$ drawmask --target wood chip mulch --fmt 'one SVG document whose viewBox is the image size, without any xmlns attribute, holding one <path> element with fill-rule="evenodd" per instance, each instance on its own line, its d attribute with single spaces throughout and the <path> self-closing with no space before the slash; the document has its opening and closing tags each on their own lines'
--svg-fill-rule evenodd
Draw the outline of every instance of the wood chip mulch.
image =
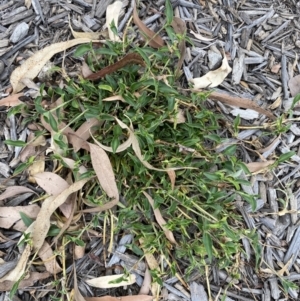
<svg viewBox="0 0 300 301">
<path fill-rule="evenodd" d="M 209 300 L 207 290 L 211 291 L 212 300 L 218 300 L 218 296 L 225 295 L 227 301 L 234 300 L 248 301 L 257 300 L 299 300 L 299 289 L 290 289 L 286 295 L 282 288 L 282 278 L 300 286 L 300 259 L 299 255 L 300 233 L 298 212 L 300 205 L 300 185 L 299 178 L 300 162 L 299 143 L 300 129 L 297 117 L 300 113 L 297 105 L 293 110 L 292 115 L 295 119 L 290 125 L 288 132 L 282 135 L 274 133 L 268 137 L 262 137 L 262 130 L 259 126 L 266 122 L 266 117 L 255 112 L 231 107 L 221 102 L 208 102 L 221 112 L 232 123 L 236 115 L 240 114 L 245 129 L 239 132 L 238 137 L 229 139 L 228 143 L 240 143 L 242 156 L 247 161 L 272 159 L 275 153 L 278 155 L 292 150 L 296 152 L 291 162 L 282 164 L 275 172 L 253 175 L 251 179 L 252 187 L 243 187 L 244 191 L 253 195 L 259 195 L 256 211 L 252 213 L 249 205 L 241 203 L 238 208 L 248 228 L 257 230 L 262 244 L 262 261 L 259 275 L 255 270 L 253 252 L 246 238 L 243 241 L 245 253 L 239 269 L 243 272 L 243 278 L 236 280 L 229 277 L 226 271 L 213 268 L 209 276 L 209 287 L 204 275 L 196 271 L 187 280 L 189 284 L 189 292 L 177 278 L 164 279 L 161 300 Z M 221 65 L 223 48 L 233 71 L 216 90 L 227 95 L 248 99 L 277 116 L 281 116 L 290 109 L 294 96 L 300 91 L 296 76 L 300 73 L 300 66 L 298 61 L 300 46 L 300 3 L 294 0 L 284 1 L 271 0 L 241 1 L 223 0 L 193 1 L 177 0 L 172 2 L 175 14 L 186 22 L 189 36 L 194 46 L 188 45 L 184 66 L 183 80 L 201 76 L 211 70 L 215 70 Z M 36 51 L 56 42 L 65 41 L 72 38 L 68 22 L 69 15 L 73 30 L 87 32 L 105 30 L 105 10 L 112 0 L 75 0 L 71 1 L 55 0 L 1 0 L 0 5 L 0 98 L 7 96 L 10 87 L 9 78 L 12 71 Z M 16 116 L 7 117 L 5 107 L 0 108 L 0 182 L 1 188 L 15 185 L 26 184 L 26 178 L 9 178 L 16 166 L 15 161 L 19 154 L 19 148 L 8 147 L 2 142 L 6 139 L 26 139 L 26 129 L 22 129 Z M 165 0 L 139 2 L 139 16 L 147 26 L 155 31 L 159 30 L 164 22 Z M 15 244 L 21 234 L 18 232 L 5 230 L 1 236 L 0 245 L 0 254 L 6 265 L 0 265 L 0 277 L 13 268 L 16 259 Z M 133 266 L 132 260 L 139 260 L 127 254 L 125 245 L 133 238 L 129 235 L 118 242 L 108 266 L 124 265 Z M 92 269 L 97 263 L 95 258 L 101 253 L 101 248 L 95 240 L 90 248 L 93 258 L 88 254 L 76 263 L 77 273 L 79 280 L 89 273 L 87 266 Z M 124 0 L 118 29 L 121 34 L 132 15 L 134 1 Z M 42 296 L 47 289 L 44 279 L 39 286 L 23 289 L 21 293 L 22 300 L 35 300 L 30 294 L 35 290 L 40 291 L 38 300 L 49 300 Z M 8 201 L 10 205 L 16 206 L 31 198 L 32 194 L 25 193 Z M 91 289 L 81 280 L 78 286 L 84 295 L 92 295 Z M 143 266 L 137 282 L 141 286 L 145 266 Z M 70 65 L 73 50 L 65 53 Z M 59 64 L 62 59 L 58 54 L 54 59 L 54 64 Z M 6 300 L 7 292 L 1 292 L 0 300 Z M 257 124 L 257 128 L 246 129 L 248 125 Z M 229 290 L 225 290 L 228 283 L 233 283 Z M 285 213 L 282 199 L 287 204 Z M 128 287 L 124 295 L 131 294 Z M 252 152 L 249 151 L 249 145 L 245 141 L 251 144 Z M 222 151 L 222 145 L 218 151 Z"/>
</svg>

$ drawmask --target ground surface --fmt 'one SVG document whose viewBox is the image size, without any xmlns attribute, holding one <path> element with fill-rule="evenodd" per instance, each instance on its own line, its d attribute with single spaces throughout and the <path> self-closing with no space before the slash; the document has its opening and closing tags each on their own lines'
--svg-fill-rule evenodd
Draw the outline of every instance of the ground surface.
<svg viewBox="0 0 300 301">
<path fill-rule="evenodd" d="M 233 204 L 241 221 L 232 224 L 239 230 L 256 230 L 261 248 L 255 249 L 245 237 L 241 240 L 243 251 L 237 256 L 232 256 L 232 269 L 222 269 L 217 261 L 207 264 L 206 268 L 189 270 L 189 258 L 187 254 L 175 263 L 181 272 L 172 278 L 167 271 L 170 266 L 158 255 L 154 253 L 154 265 L 159 263 L 161 274 L 152 275 L 153 281 L 145 286 L 151 286 L 152 292 L 158 291 L 160 300 L 222 300 L 295 300 L 299 299 L 299 248 L 300 232 L 298 223 L 299 193 L 299 140 L 300 130 L 297 118 L 299 110 L 296 106 L 290 110 L 294 97 L 300 92 L 298 75 L 300 71 L 298 60 L 300 43 L 299 4 L 295 1 L 173 1 L 174 14 L 186 23 L 188 37 L 193 44 L 188 43 L 182 68 L 183 72 L 177 84 L 186 89 L 188 80 L 199 77 L 221 66 L 224 52 L 232 70 L 215 90 L 206 104 L 211 110 L 223 116 L 222 127 L 218 133 L 224 139 L 213 151 L 220 154 L 231 145 L 237 146 L 236 156 L 245 163 L 260 162 L 249 178 L 252 186 L 241 185 L 242 191 L 257 200 L 255 211 L 242 197 Z M 77 240 L 71 235 L 58 243 L 59 249 L 52 247 L 59 255 L 57 261 L 52 261 L 53 253 L 37 260 L 30 258 L 34 264 L 30 268 L 30 279 L 20 284 L 13 300 L 66 300 L 74 286 L 73 262 L 76 267 L 78 286 L 83 296 L 131 296 L 137 294 L 145 278 L 147 264 L 151 271 L 151 259 L 139 253 L 143 244 L 131 229 L 113 232 L 115 220 L 122 219 L 115 208 L 97 216 L 98 224 L 93 227 L 88 226 L 97 219 L 92 214 L 73 218 L 74 231 L 87 230 Z M 73 30 L 80 32 L 101 32 L 100 39 L 107 39 L 105 22 L 107 6 L 113 2 L 108 0 L 92 1 L 77 0 L 71 1 L 2 1 L 0 5 L 0 98 L 5 99 L 11 92 L 11 72 L 37 51 L 55 43 L 69 40 L 73 38 L 69 25 L 69 16 Z M 55 160 L 47 158 L 45 151 L 50 145 L 49 137 L 25 152 L 20 145 L 5 145 L 4 140 L 30 140 L 30 132 L 37 129 L 28 127 L 20 113 L 7 115 L 9 103 L 1 103 L 0 120 L 0 188 L 8 194 L 0 195 L 1 256 L 3 263 L 0 267 L 1 283 L 1 300 L 6 300 L 16 281 L 16 276 L 4 279 L 16 266 L 21 254 L 26 254 L 26 248 L 17 246 L 20 237 L 26 228 L 20 220 L 20 210 L 35 219 L 35 210 L 39 210 L 38 198 L 51 193 L 49 187 L 58 193 L 67 187 L 55 190 L 63 182 L 55 182 L 53 189 L 46 179 L 38 181 L 31 180 L 25 163 L 30 154 L 38 154 L 38 159 L 44 163 L 34 167 L 49 172 L 57 169 Z M 157 33 L 166 21 L 165 1 L 141 1 L 138 7 L 141 21 Z M 133 271 L 138 279 L 134 285 L 115 288 L 94 288 L 85 280 L 105 275 L 117 274 L 125 270 Z M 50 68 L 64 64 L 67 75 L 72 78 L 78 76 L 82 61 L 74 56 L 75 47 L 52 57 Z M 118 32 L 120 37 L 138 31 L 138 27 L 131 23 L 134 1 L 122 1 L 123 5 L 119 20 Z M 59 86 L 64 76 L 63 72 L 52 77 L 39 75 L 34 83 Z M 31 107 L 36 90 L 28 82 L 19 99 Z M 174 230 L 179 244 L 173 247 L 181 252 L 184 248 L 179 232 Z M 282 158 L 275 169 L 262 169 Z M 160 277 L 161 290 L 155 289 L 155 277 Z M 292 158 L 279 156 L 290 151 L 296 152 Z M 126 197 L 121 193 L 121 205 L 127 206 Z M 259 262 L 255 262 L 255 252 L 261 252 Z M 81 300 L 75 284 L 75 300 Z M 138 245 L 140 249 L 133 250 L 131 245 Z M 68 181 L 68 174 L 59 174 Z M 76 210 L 66 205 L 64 210 Z M 63 224 L 68 220 L 56 218 Z M 44 264 L 40 261 L 49 261 L 51 266 Z M 149 220 L 155 221 L 153 216 L 149 214 Z M 190 227 L 188 231 L 192 233 L 194 228 Z M 8 101 L 18 101 L 18 97 Z M 224 239 L 225 244 L 229 244 L 229 240 Z M 240 115 L 240 121 L 234 116 Z M 241 174 L 240 179 L 247 178 Z M 149 213 L 152 207 L 148 204 Z"/>
</svg>

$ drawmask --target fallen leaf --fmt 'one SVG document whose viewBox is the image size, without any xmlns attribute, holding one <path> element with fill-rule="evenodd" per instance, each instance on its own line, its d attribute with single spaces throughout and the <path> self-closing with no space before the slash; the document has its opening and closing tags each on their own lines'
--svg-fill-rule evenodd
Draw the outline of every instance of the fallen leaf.
<svg viewBox="0 0 300 301">
<path fill-rule="evenodd" d="M 132 296 L 114 297 L 110 296 L 94 297 L 85 297 L 85 300 L 88 301 L 151 301 L 155 298 L 153 296 L 145 295 L 132 295 Z"/>
<path fill-rule="evenodd" d="M 77 260 L 82 258 L 83 256 L 84 258 L 85 252 L 85 246 L 80 246 L 75 244 L 74 249 L 74 259 Z"/>
<path fill-rule="evenodd" d="M 38 74 L 47 61 L 52 58 L 52 56 L 71 47 L 78 45 L 78 44 L 89 43 L 91 40 L 87 38 L 81 38 L 79 39 L 70 40 L 65 42 L 55 43 L 37 52 L 29 58 L 20 66 L 13 71 L 10 78 L 10 81 L 13 88 L 13 94 L 17 93 L 22 90 L 26 86 L 22 82 L 22 78 L 28 78 L 33 80 Z"/>
<path fill-rule="evenodd" d="M 217 69 L 209 72 L 203 76 L 199 78 L 195 78 L 190 80 L 194 85 L 195 90 L 196 89 L 207 88 L 211 88 L 216 87 L 222 83 L 227 76 L 231 71 L 233 69 L 228 65 L 228 61 L 224 52 L 224 57 L 222 61 L 222 65 Z"/>
<path fill-rule="evenodd" d="M 69 26 L 71 30 L 72 34 L 75 39 L 82 38 L 88 39 L 91 40 L 99 40 L 101 36 L 103 36 L 104 33 L 102 32 L 78 32 L 74 31 L 71 25 L 70 18 L 70 14 L 69 16 Z"/>
<path fill-rule="evenodd" d="M 245 164 L 251 173 L 255 173 L 264 172 L 268 166 L 274 164 L 275 160 L 267 160 L 269 161 L 257 162 L 252 162 Z"/>
<path fill-rule="evenodd" d="M 55 275 L 58 273 L 60 273 L 62 270 L 57 261 L 56 262 L 56 257 L 53 252 L 51 246 L 45 241 L 39 251 L 38 254 L 40 258 L 45 266 L 46 269 L 50 274 Z"/>
<path fill-rule="evenodd" d="M 276 120 L 276 117 L 270 112 L 269 111 L 262 108 L 256 104 L 252 100 L 245 98 L 236 97 L 231 95 L 227 93 L 223 93 L 217 92 L 213 91 L 215 92 L 211 92 L 208 96 L 209 99 L 216 101 L 220 101 L 229 105 L 230 105 L 243 108 L 247 108 L 258 112 L 261 114 L 265 115 L 271 119 L 272 120 Z"/>
<path fill-rule="evenodd" d="M 148 42 L 151 47 L 156 48 L 160 48 L 164 46 L 165 44 L 163 39 L 153 31 L 148 28 L 140 19 L 137 12 L 135 1 L 134 0 L 133 19 L 134 23 L 137 25 L 140 30 L 146 37 L 146 38 L 150 40 Z"/>
<path fill-rule="evenodd" d="M 299 92 L 300 94 L 300 75 L 298 75 L 292 78 L 288 81 L 288 84 L 292 97 L 295 97 Z"/>
<path fill-rule="evenodd" d="M 171 231 L 165 227 L 166 222 L 163 217 L 159 209 L 154 207 L 154 201 L 150 195 L 148 193 L 144 192 L 142 193 L 145 195 L 149 202 L 153 210 L 156 220 L 160 226 L 163 230 L 167 238 L 171 243 L 176 244 L 178 244 L 177 243 L 172 232 L 173 231 Z"/>
<path fill-rule="evenodd" d="M 124 286 L 130 285 L 136 282 L 136 276 L 133 274 L 128 275 L 128 276 L 124 274 L 120 274 L 116 275 L 113 275 L 100 277 L 87 280 L 86 281 L 87 284 L 93 287 L 102 288 L 102 289 L 106 289 Z M 120 281 L 120 278 L 122 278 L 125 280 Z M 111 283 L 114 282 L 116 283 Z"/>
<path fill-rule="evenodd" d="M 110 74 L 128 65 L 134 64 L 138 64 L 142 66 L 146 65 L 145 64 L 144 61 L 140 55 L 136 53 L 129 53 L 124 57 L 116 63 L 115 63 L 104 68 L 99 71 L 88 76 L 85 78 L 94 81 L 104 77 L 105 75 Z"/>
<path fill-rule="evenodd" d="M 39 173 L 34 176 L 35 179 L 38 185 L 50 196 L 56 196 L 61 193 L 68 188 L 69 188 L 69 184 L 62 178 L 58 175 L 54 173 L 50 172 L 42 172 L 44 173 Z"/>
<path fill-rule="evenodd" d="M 186 46 L 185 39 L 181 39 L 181 40 L 178 45 L 178 48 L 180 53 L 180 57 L 176 68 L 175 75 L 178 76 L 180 75 L 181 67 L 182 67 L 186 52 Z M 175 32 L 175 33 L 185 36 L 186 32 L 186 23 L 181 18 L 175 17 L 174 17 L 172 22 L 171 25 L 173 28 Z"/>
<path fill-rule="evenodd" d="M 20 104 L 23 104 L 23 102 L 19 100 L 19 97 L 24 95 L 24 93 L 19 93 L 17 94 L 13 94 L 6 97 L 0 100 L 0 106 L 5 106 L 12 107 L 16 106 Z"/>
<path fill-rule="evenodd" d="M 124 98 L 120 95 L 117 95 L 109 97 L 103 99 L 102 101 L 115 101 L 120 100 L 118 101 L 126 102 Z"/>
<path fill-rule="evenodd" d="M 35 251 L 39 250 L 43 244 L 47 234 L 50 227 L 50 218 L 56 209 L 64 203 L 70 194 L 76 192 L 82 188 L 90 179 L 83 179 L 71 185 L 61 193 L 59 195 L 50 197 L 44 200 L 40 211 L 37 217 L 36 221 L 35 226 L 32 232 L 32 243 Z"/>
<path fill-rule="evenodd" d="M 271 69 L 271 72 L 277 74 L 279 71 L 281 67 L 281 66 L 280 62 L 279 64 L 273 65 Z"/>
<path fill-rule="evenodd" d="M 36 281 L 39 281 L 47 278 L 51 275 L 47 272 L 40 273 L 36 272 L 32 272 L 31 274 L 30 272 L 29 278 L 23 280 L 19 283 L 18 288 L 21 289 L 33 286 Z M 8 291 L 12 290 L 13 286 L 15 285 L 16 281 L 9 281 L 7 280 L 0 283 L 0 291 Z"/>
<path fill-rule="evenodd" d="M 87 142 L 83 140 L 75 134 L 77 133 L 65 124 L 66 123 L 60 122 L 57 129 L 62 130 L 62 134 L 66 135 L 69 143 L 73 145 L 74 148 L 78 148 L 80 146 L 81 149 L 89 150 L 89 148 Z M 52 133 L 52 129 L 50 125 L 45 121 L 43 116 L 41 116 L 41 121 L 45 129 Z"/>
<path fill-rule="evenodd" d="M 0 280 L 0 282 L 6 281 L 10 281 L 14 282 L 18 281 L 23 274 L 24 274 L 28 259 L 31 254 L 31 245 L 29 244 L 27 244 L 21 255 L 21 256 L 15 268 L 3 277 Z"/>
<path fill-rule="evenodd" d="M 176 177 L 176 174 L 174 170 L 167 170 L 167 172 L 171 182 L 171 186 L 172 190 L 174 190 Z"/>
<path fill-rule="evenodd" d="M 102 123 L 96 118 L 91 118 L 86 121 L 76 130 L 75 134 L 83 140 L 83 141 L 87 141 L 96 130 L 97 129 L 96 127 L 101 125 Z M 81 147 L 82 146 L 75 145 L 74 147 L 74 151 L 77 152 Z M 82 142 L 81 143 L 82 145 Z"/>
<path fill-rule="evenodd" d="M 281 107 L 282 101 L 282 97 L 280 96 L 269 106 L 270 107 L 268 108 L 273 110 L 279 107 L 280 105 Z"/>
<path fill-rule="evenodd" d="M 96 145 L 89 143 L 91 157 L 92 165 L 95 171 L 100 184 L 102 188 L 105 192 L 109 198 L 112 198 L 115 205 L 119 202 L 119 194 L 112 166 L 108 156 L 104 150 L 100 147 Z"/>
<path fill-rule="evenodd" d="M 121 1 L 116 1 L 110 5 L 107 6 L 106 15 L 106 25 L 108 28 L 109 37 L 111 41 L 117 41 L 117 42 L 121 41 L 119 37 L 116 35 L 114 33 L 111 29 L 111 25 L 113 21 L 116 28 L 118 28 L 118 21 L 119 15 L 121 11 L 123 4 Z"/>
<path fill-rule="evenodd" d="M 148 268 L 146 268 L 144 278 L 143 283 L 140 289 L 139 294 L 140 295 L 148 295 L 151 289 L 151 283 L 152 281 L 150 272 Z"/>
<path fill-rule="evenodd" d="M 81 73 L 84 79 L 85 78 L 89 76 L 89 75 L 93 74 L 93 72 L 89 67 L 85 61 L 83 61 L 82 66 Z"/>
<path fill-rule="evenodd" d="M 5 192 L 3 192 L 0 196 L 0 201 L 5 200 L 5 199 L 13 197 L 19 194 L 26 193 L 28 192 L 35 193 L 34 191 L 26 187 L 22 186 L 11 186 L 6 188 Z"/>
<path fill-rule="evenodd" d="M 204 37 L 200 34 L 193 32 L 195 31 L 190 30 L 190 33 L 194 35 L 194 37 L 201 41 L 212 41 L 215 39 L 211 38 L 208 38 Z"/>
<path fill-rule="evenodd" d="M 32 219 L 35 219 L 40 211 L 40 207 L 35 204 L 31 204 L 33 205 L 19 206 L 14 206 L 0 207 L 0 228 L 9 229 L 12 227 L 15 230 L 23 232 L 27 229 L 27 227 L 23 222 L 21 218 L 20 213 L 21 212 L 25 214 Z"/>
</svg>

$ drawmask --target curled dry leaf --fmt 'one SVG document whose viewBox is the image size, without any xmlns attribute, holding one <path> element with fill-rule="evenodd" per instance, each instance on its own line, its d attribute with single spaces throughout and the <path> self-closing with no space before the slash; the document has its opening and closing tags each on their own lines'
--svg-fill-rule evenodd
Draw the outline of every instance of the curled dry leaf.
<svg viewBox="0 0 300 301">
<path fill-rule="evenodd" d="M 117 275 L 113 275 L 100 277 L 92 279 L 86 280 L 86 283 L 91 286 L 104 289 L 119 287 L 123 286 L 130 285 L 136 282 L 136 276 L 133 274 L 126 275 L 124 274 L 121 274 Z M 124 279 L 120 281 L 119 282 L 120 278 Z"/>
<path fill-rule="evenodd" d="M 216 87 L 222 83 L 227 76 L 232 70 L 232 69 L 228 64 L 228 63 L 225 53 L 223 58 L 222 65 L 217 69 L 209 72 L 203 76 L 199 78 L 190 79 L 194 86 L 195 89 L 207 88 L 211 88 Z"/>
<path fill-rule="evenodd" d="M 145 295 L 130 295 L 132 296 L 114 297 L 110 296 L 94 297 L 85 297 L 85 300 L 88 301 L 151 301 L 155 298 L 153 296 Z"/>
<path fill-rule="evenodd" d="M 194 37 L 198 39 L 198 40 L 205 41 L 211 41 L 215 40 L 213 38 L 209 38 L 203 37 L 203 36 L 199 34 L 194 32 L 195 31 L 190 30 L 190 33 L 194 35 Z"/>
<path fill-rule="evenodd" d="M 5 200 L 5 199 L 13 197 L 19 194 L 26 193 L 28 192 L 35 193 L 34 191 L 26 187 L 22 186 L 11 186 L 6 188 L 5 192 L 3 192 L 0 196 L 0 201 Z"/>
<path fill-rule="evenodd" d="M 20 257 L 16 267 L 11 271 L 3 277 L 0 279 L 0 283 L 4 281 L 10 281 L 14 282 L 18 281 L 23 274 L 24 274 L 27 263 L 28 260 L 31 253 L 31 247 L 28 243 L 25 248 Z"/>
<path fill-rule="evenodd" d="M 134 64 L 138 64 L 142 66 L 146 65 L 145 64 L 144 61 L 140 55 L 136 53 L 130 53 L 117 62 L 104 68 L 99 71 L 88 76 L 86 78 L 93 81 L 98 80 L 108 74 L 110 74 L 128 65 Z"/>
<path fill-rule="evenodd" d="M 140 19 L 137 12 L 136 5 L 135 3 L 134 5 L 133 16 L 133 20 L 140 30 L 146 37 L 146 38 L 150 40 L 148 42 L 151 47 L 156 48 L 160 48 L 164 46 L 165 44 L 163 39 L 153 31 L 148 28 Z"/>
<path fill-rule="evenodd" d="M 27 170 L 29 177 L 28 176 L 28 181 L 31 183 L 36 183 L 34 176 L 35 174 L 42 173 L 45 169 L 45 157 L 42 153 L 41 155 L 37 155 L 35 158 L 35 161 L 29 166 Z"/>
<path fill-rule="evenodd" d="M 119 42 L 120 40 L 120 38 L 116 35 L 114 33 L 111 29 L 111 25 L 113 21 L 116 28 L 118 28 L 118 21 L 119 15 L 121 11 L 123 4 L 121 1 L 116 1 L 110 5 L 108 5 L 106 12 L 106 25 L 108 28 L 109 37 L 111 41 L 115 41 Z"/>
<path fill-rule="evenodd" d="M 50 197 L 45 200 L 44 201 L 41 208 L 36 220 L 35 226 L 32 233 L 32 240 L 33 246 L 36 251 L 40 249 L 43 244 L 47 234 L 50 227 L 50 218 L 54 211 L 60 206 L 64 203 L 70 194 L 76 192 L 82 188 L 90 179 L 83 179 L 71 185 L 61 193 L 59 195 Z"/>
<path fill-rule="evenodd" d="M 145 274 L 142 286 L 141 287 L 139 293 L 139 295 L 148 295 L 151 289 L 151 283 L 152 281 L 150 272 L 148 268 L 146 268 Z"/>
<path fill-rule="evenodd" d="M 0 100 L 0 106 L 5 106 L 12 107 L 16 106 L 20 104 L 23 104 L 23 102 L 19 100 L 19 97 L 24 95 L 23 93 L 19 93 L 17 94 L 13 94 L 6 97 Z"/>
<path fill-rule="evenodd" d="M 29 278 L 23 280 L 18 284 L 18 288 L 21 289 L 33 286 L 36 281 L 39 281 L 47 278 L 51 275 L 47 272 L 40 273 L 36 272 L 32 272 L 31 274 L 30 272 Z M 0 291 L 10 291 L 16 283 L 16 281 L 11 281 L 7 280 L 0 283 Z"/>
<path fill-rule="evenodd" d="M 247 167 L 251 173 L 254 173 L 265 172 L 266 168 L 271 165 L 274 164 L 275 160 L 267 160 L 269 161 L 259 162 L 251 162 L 246 164 Z"/>
<path fill-rule="evenodd" d="M 71 47 L 78 45 L 78 44 L 89 43 L 91 40 L 87 38 L 80 38 L 78 39 L 71 40 L 64 42 L 56 43 L 49 46 L 37 52 L 23 63 L 23 64 L 14 70 L 11 75 L 10 80 L 11 84 L 13 88 L 13 94 L 17 93 L 22 90 L 26 86 L 22 83 L 22 79 L 25 78 L 34 79 L 38 74 L 47 61 L 52 58 L 52 56 Z"/>
<path fill-rule="evenodd" d="M 9 206 L 5 207 L 5 206 L 0 208 L 0 216 L 1 214 L 0 223 L 0 228 L 9 229 L 12 227 L 15 230 L 24 232 L 27 228 L 27 227 L 23 222 L 21 218 L 20 213 L 21 212 L 25 214 L 32 219 L 35 219 L 40 211 L 40 207 L 35 204 L 31 204 L 33 205 L 21 206 L 17 206 L 11 207 Z"/>
<path fill-rule="evenodd" d="M 174 170 L 168 170 L 167 172 L 171 182 L 171 186 L 172 190 L 174 190 L 176 177 L 176 174 Z"/>
<path fill-rule="evenodd" d="M 42 246 L 38 253 L 39 256 L 45 266 L 46 269 L 50 274 L 55 275 L 60 272 L 63 271 L 56 260 L 56 257 L 53 252 L 49 244 L 45 241 Z"/>
<path fill-rule="evenodd" d="M 159 209 L 154 207 L 154 201 L 150 195 L 148 193 L 144 192 L 142 193 L 145 195 L 149 202 L 154 212 L 154 213 L 156 220 L 160 226 L 163 230 L 167 238 L 171 243 L 176 244 L 178 244 L 177 243 L 172 232 L 173 231 L 171 231 L 165 227 L 166 222 L 163 217 Z"/>
<path fill-rule="evenodd" d="M 100 39 L 101 35 L 102 36 L 106 34 L 103 32 L 78 32 L 74 31 L 71 25 L 70 19 L 70 15 L 69 18 L 69 26 L 71 30 L 72 34 L 75 39 L 82 38 L 84 38 L 92 40 L 96 40 Z"/>
</svg>

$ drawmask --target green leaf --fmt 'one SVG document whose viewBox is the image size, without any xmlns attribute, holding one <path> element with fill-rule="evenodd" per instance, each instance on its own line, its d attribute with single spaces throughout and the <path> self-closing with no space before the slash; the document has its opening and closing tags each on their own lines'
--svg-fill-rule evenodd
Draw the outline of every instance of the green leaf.
<svg viewBox="0 0 300 301">
<path fill-rule="evenodd" d="M 80 57 L 82 56 L 88 52 L 92 50 L 91 45 L 92 44 L 83 44 L 79 46 L 78 46 L 74 53 L 74 57 Z"/>
<path fill-rule="evenodd" d="M 98 88 L 101 90 L 107 90 L 105 91 L 113 92 L 113 90 L 111 86 L 107 85 L 100 84 L 99 86 L 98 84 Z"/>
<path fill-rule="evenodd" d="M 13 175 L 16 175 L 20 173 L 26 169 L 27 169 L 29 165 L 27 164 L 29 163 L 21 163 L 14 171 Z"/>
<path fill-rule="evenodd" d="M 166 0 L 165 7 L 166 5 L 166 14 L 167 24 L 170 25 L 172 23 L 173 19 L 173 8 L 171 4 L 170 0 Z"/>
<path fill-rule="evenodd" d="M 295 152 L 294 151 L 290 151 L 290 152 L 285 153 L 281 155 L 278 159 L 278 163 L 281 163 L 286 161 L 291 158 L 291 157 L 295 155 Z"/>
<path fill-rule="evenodd" d="M 33 223 L 33 220 L 24 213 L 23 212 L 19 212 L 19 213 L 24 224 L 28 227 Z"/>
<path fill-rule="evenodd" d="M 213 253 L 212 244 L 212 240 L 210 235 L 206 232 L 203 235 L 203 243 L 205 247 L 209 260 L 210 264 L 212 261 Z"/>
<path fill-rule="evenodd" d="M 27 143 L 23 141 L 19 140 L 5 140 L 4 143 L 8 145 L 19 147 L 23 147 L 26 146 Z"/>
<path fill-rule="evenodd" d="M 49 111 L 49 116 L 48 114 L 49 119 L 49 123 L 52 129 L 56 132 L 60 131 L 58 130 L 58 126 L 57 121 Z"/>
<path fill-rule="evenodd" d="M 236 145 L 232 145 L 230 146 L 223 151 L 223 154 L 231 156 L 235 155 L 236 151 Z"/>
</svg>

